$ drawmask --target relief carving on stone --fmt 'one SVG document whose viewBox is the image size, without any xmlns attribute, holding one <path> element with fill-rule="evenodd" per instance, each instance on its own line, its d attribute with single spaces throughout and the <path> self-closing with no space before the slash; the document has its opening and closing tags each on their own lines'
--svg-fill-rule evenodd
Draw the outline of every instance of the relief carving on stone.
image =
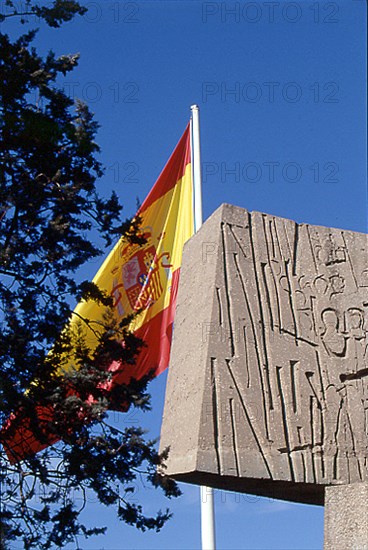
<svg viewBox="0 0 368 550">
<path fill-rule="evenodd" d="M 301 224 L 285 219 L 224 205 L 220 213 L 214 216 L 194 239 L 187 272 L 189 277 L 197 260 L 194 249 L 203 246 L 212 252 L 208 261 L 217 262 L 213 272 L 204 261 L 195 283 L 212 296 L 212 311 L 202 313 L 202 346 L 206 352 L 193 352 L 190 358 L 196 369 L 206 369 L 206 374 L 196 467 L 198 471 L 225 478 L 286 482 L 314 486 L 368 481 L 368 250 L 367 235 L 344 230 Z M 184 328 L 190 334 L 194 330 L 185 317 L 190 299 L 190 286 L 185 284 L 179 294 L 178 318 L 173 353 L 172 391 L 180 387 L 182 357 L 175 358 L 176 336 L 183 346 Z M 232 489 L 265 494 L 259 487 L 234 481 Z M 320 492 L 318 497 L 310 496 L 309 500 L 295 493 L 290 499 L 322 503 L 324 494 Z"/>
</svg>

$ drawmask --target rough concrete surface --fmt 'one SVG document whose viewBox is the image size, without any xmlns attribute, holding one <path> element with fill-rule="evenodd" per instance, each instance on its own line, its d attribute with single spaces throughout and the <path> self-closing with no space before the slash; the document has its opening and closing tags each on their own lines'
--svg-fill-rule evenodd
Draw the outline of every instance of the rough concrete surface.
<svg viewBox="0 0 368 550">
<path fill-rule="evenodd" d="M 368 483 L 354 483 L 350 485 L 326 487 L 325 500 L 325 525 L 324 550 L 368 550 Z"/>
<path fill-rule="evenodd" d="M 368 260 L 367 235 L 344 230 L 313 226 L 223 204 L 185 246 L 184 251 L 161 437 L 161 449 L 170 446 L 167 473 L 179 480 L 242 492 L 323 505 L 325 486 L 368 481 Z"/>
</svg>

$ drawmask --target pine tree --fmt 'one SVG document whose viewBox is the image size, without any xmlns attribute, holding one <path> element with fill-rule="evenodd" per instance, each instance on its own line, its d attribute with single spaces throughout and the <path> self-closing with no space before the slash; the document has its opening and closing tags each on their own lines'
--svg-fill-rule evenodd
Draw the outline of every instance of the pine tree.
<svg viewBox="0 0 368 550">
<path fill-rule="evenodd" d="M 104 389 L 111 375 L 105 367 L 114 359 L 131 364 L 142 345 L 128 330 L 130 318 L 118 325 L 107 318 L 105 331 L 96 350 L 89 350 L 82 337 L 76 344 L 65 329 L 71 317 L 73 300 L 91 299 L 110 307 L 111 299 L 90 282 L 76 283 L 75 273 L 83 264 L 100 255 L 102 251 L 88 235 L 97 230 L 107 246 L 121 235 L 128 241 L 142 243 L 138 220 L 113 223 L 121 218 L 121 208 L 114 192 L 107 200 L 98 195 L 96 184 L 104 169 L 96 158 L 99 149 L 95 141 L 98 125 L 86 105 L 67 96 L 57 83 L 78 64 L 78 55 L 55 56 L 51 51 L 43 58 L 32 45 L 37 31 L 33 30 L 12 40 L 7 34 L 0 33 L 0 126 L 0 318 L 1 326 L 0 359 L 1 424 L 6 423 L 11 413 L 18 412 L 20 418 L 27 418 L 37 439 L 46 443 L 52 439 L 59 442 L 38 454 L 10 464 L 5 454 L 6 440 L 1 451 L 1 543 L 5 548 L 12 540 L 23 541 L 24 548 L 42 548 L 61 547 L 82 535 L 86 537 L 106 531 L 104 527 L 87 528 L 79 516 L 91 492 L 104 505 L 113 507 L 121 520 L 140 529 L 160 529 L 171 515 L 168 510 L 147 518 L 141 505 L 131 503 L 127 497 L 142 469 L 153 486 L 162 488 L 167 496 L 177 496 L 179 492 L 175 484 L 156 472 L 164 457 L 157 453 L 154 441 L 147 441 L 142 429 L 137 427 L 120 430 L 108 423 L 107 409 L 131 406 L 149 410 L 148 377 L 108 392 Z M 18 16 L 23 22 L 34 15 L 51 27 L 58 27 L 86 10 L 76 1 L 58 0 L 44 7 L 27 0 L 19 12 L 14 1 L 6 0 L 7 14 L 0 16 L 5 26 L 7 18 Z M 61 376 L 56 375 L 59 359 L 72 345 L 76 348 L 74 368 Z M 51 422 L 41 424 L 36 405 L 53 410 Z M 76 507 L 75 493 L 82 499 Z M 125 340 L 123 347 L 116 340 Z"/>
</svg>

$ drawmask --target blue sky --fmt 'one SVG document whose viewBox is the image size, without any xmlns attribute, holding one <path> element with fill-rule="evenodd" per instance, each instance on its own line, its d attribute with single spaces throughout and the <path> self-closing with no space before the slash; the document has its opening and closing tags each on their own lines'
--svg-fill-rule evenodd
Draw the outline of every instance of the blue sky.
<svg viewBox="0 0 368 550">
<path fill-rule="evenodd" d="M 44 52 L 51 47 L 58 54 L 81 52 L 80 66 L 63 80 L 67 92 L 88 102 L 101 126 L 98 135 L 102 161 L 108 169 L 99 183 L 100 192 L 107 194 L 113 189 L 119 194 L 127 217 L 134 214 L 137 196 L 142 203 L 187 124 L 192 103 L 200 104 L 201 121 L 204 220 L 223 202 L 304 222 L 367 232 L 366 139 L 366 3 L 362 0 L 348 0 L 328 2 L 243 2 L 212 2 L 165 0 L 127 2 L 106 0 L 85 2 L 90 12 L 57 30 L 42 29 L 37 39 L 38 48 Z M 323 510 L 319 507 L 299 505 L 251 496 L 215 491 L 218 549 L 321 549 L 323 544 Z M 182 485 L 183 496 L 169 503 L 158 493 L 137 483 L 137 491 L 130 498 L 144 501 L 148 512 L 169 505 L 175 516 L 160 534 L 142 533 L 115 521 L 112 512 L 91 501 L 87 518 L 94 525 L 109 524 L 108 535 L 80 543 L 83 549 L 187 549 L 200 547 L 199 491 L 197 487 Z M 134 412 L 114 417 L 119 424 L 143 423 L 152 438 L 159 435 L 166 379 L 166 373 L 151 383 L 153 411 L 142 415 Z M 95 261 L 86 267 L 79 277 L 93 276 L 98 266 Z"/>
</svg>

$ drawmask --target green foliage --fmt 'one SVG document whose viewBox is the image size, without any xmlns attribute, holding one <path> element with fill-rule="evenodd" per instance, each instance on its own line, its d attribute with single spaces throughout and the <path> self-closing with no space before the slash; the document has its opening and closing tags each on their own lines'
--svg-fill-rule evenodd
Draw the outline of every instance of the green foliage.
<svg viewBox="0 0 368 550">
<path fill-rule="evenodd" d="M 82 15 L 87 12 L 87 8 L 80 5 L 80 3 L 73 0 L 55 0 L 50 7 L 49 2 L 47 6 L 40 6 L 39 3 L 34 4 L 31 0 L 27 0 L 21 5 L 21 9 L 18 9 L 19 3 L 11 0 L 5 0 L 5 5 L 9 9 L 9 13 L 0 16 L 0 22 L 6 20 L 6 18 L 15 16 L 20 17 L 22 23 L 26 22 L 26 16 L 36 16 L 44 20 L 50 27 L 57 28 L 61 26 L 65 22 L 71 21 L 76 14 Z"/>
<path fill-rule="evenodd" d="M 37 31 L 31 31 L 12 41 L 7 34 L 0 34 L 0 319 L 1 326 L 0 359 L 1 425 L 17 410 L 21 420 L 27 418 L 36 437 L 45 444 L 53 438 L 58 444 L 11 466 L 2 449 L 0 479 L 2 487 L 0 534 L 3 547 L 13 540 L 23 541 L 24 548 L 50 548 L 72 542 L 79 536 L 89 537 L 104 532 L 104 527 L 87 528 L 79 515 L 88 504 L 88 495 L 93 494 L 102 505 L 113 507 L 121 520 L 142 530 L 161 528 L 170 516 L 168 511 L 158 513 L 153 517 L 146 517 L 141 504 L 132 504 L 128 498 L 135 480 L 145 473 L 147 481 L 155 487 L 161 487 L 167 496 L 177 496 L 179 492 L 175 484 L 156 472 L 164 457 L 157 454 L 155 442 L 146 440 L 140 428 L 118 429 L 108 424 L 107 409 L 127 410 L 130 406 L 149 410 L 149 396 L 146 390 L 149 377 L 126 386 L 112 387 L 112 374 L 105 368 L 114 360 L 132 364 L 143 343 L 128 332 L 129 318 L 118 324 L 108 314 L 97 350 L 90 350 L 81 333 L 72 345 L 69 330 L 63 330 L 72 314 L 71 303 L 82 298 L 111 306 L 113 301 L 90 282 L 77 284 L 74 273 L 86 262 L 99 256 L 102 250 L 87 237 L 90 231 L 98 231 L 107 246 L 120 235 L 133 243 L 143 243 L 138 220 L 121 222 L 119 201 L 114 193 L 107 200 L 99 196 L 95 184 L 104 171 L 95 157 L 99 150 L 95 137 L 98 126 L 87 106 L 78 101 L 74 103 L 57 85 L 57 81 L 78 65 L 78 54 L 58 57 L 51 52 L 43 59 L 32 45 Z M 2 19 L 18 15 L 22 20 L 34 14 L 53 28 L 86 11 L 78 2 L 57 0 L 47 7 L 28 1 L 24 13 L 17 12 L 17 3 L 7 0 L 8 13 Z M 75 368 L 60 376 L 54 375 L 61 359 L 73 344 L 75 348 Z M 52 418 L 41 422 L 35 405 L 52 410 Z M 81 326 L 89 320 L 80 319 Z"/>
</svg>

